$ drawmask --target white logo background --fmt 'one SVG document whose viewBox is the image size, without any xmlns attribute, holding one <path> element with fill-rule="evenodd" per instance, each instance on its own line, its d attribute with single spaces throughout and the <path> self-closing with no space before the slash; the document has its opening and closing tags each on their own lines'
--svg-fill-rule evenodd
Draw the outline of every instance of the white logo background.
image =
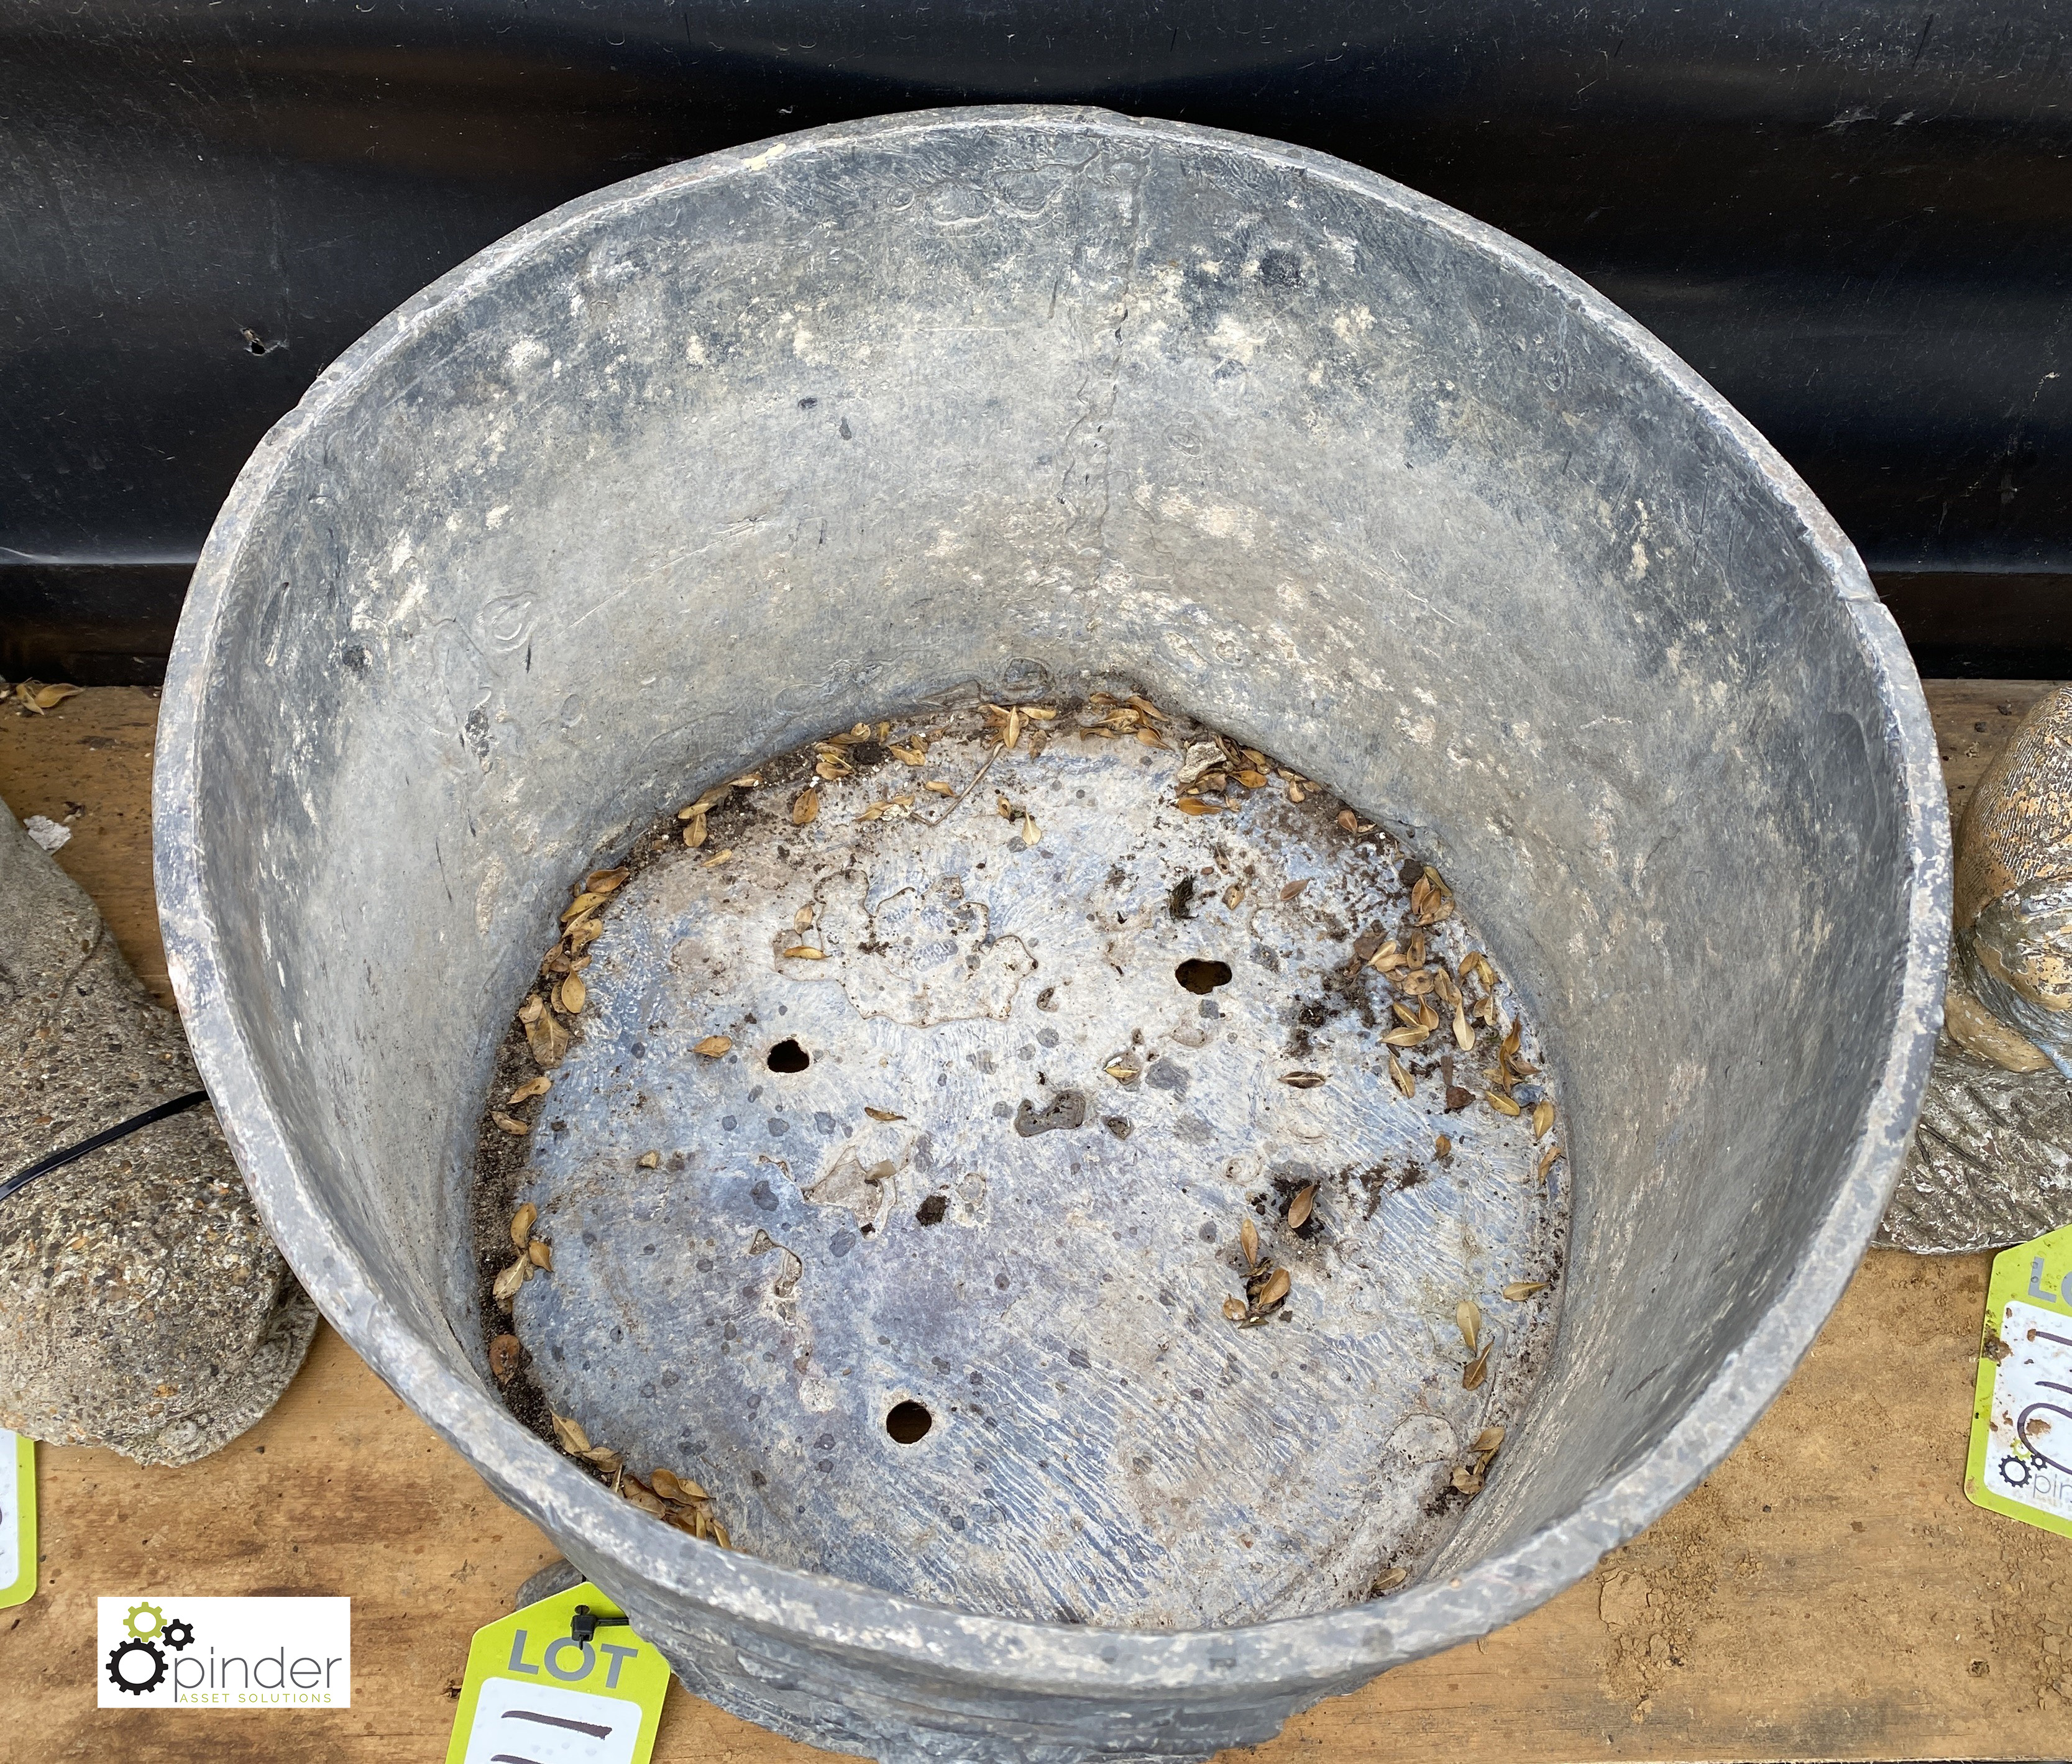
<svg viewBox="0 0 2072 1764">
<path fill-rule="evenodd" d="M 350 1601 L 345 1598 L 190 1598 L 102 1597 L 97 1600 L 97 1706 L 101 1708 L 291 1709 L 351 1706 Z"/>
</svg>

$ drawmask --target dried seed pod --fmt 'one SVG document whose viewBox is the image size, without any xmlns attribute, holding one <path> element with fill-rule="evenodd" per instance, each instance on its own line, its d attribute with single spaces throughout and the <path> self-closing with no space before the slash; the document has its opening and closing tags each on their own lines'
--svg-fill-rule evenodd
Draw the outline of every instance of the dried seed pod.
<svg viewBox="0 0 2072 1764">
<path fill-rule="evenodd" d="M 1327 1074 L 1309 1070 L 1298 1070 L 1281 1075 L 1280 1081 L 1293 1089 L 1306 1089 L 1319 1087 L 1327 1082 Z"/>
<path fill-rule="evenodd" d="M 1543 1099 L 1534 1106 L 1531 1119 L 1533 1134 L 1536 1140 L 1544 1138 L 1554 1123 L 1556 1114 L 1555 1105 L 1550 1101 Z"/>
<path fill-rule="evenodd" d="M 81 692 L 83 688 L 68 683 L 43 686 L 33 693 L 31 701 L 39 711 L 47 711 L 70 697 Z"/>
<path fill-rule="evenodd" d="M 522 1254 L 497 1276 L 492 1286 L 492 1295 L 504 1309 L 510 1308 L 519 1290 L 533 1270 L 528 1256 Z"/>
<path fill-rule="evenodd" d="M 1371 1596 L 1379 1596 L 1396 1590 L 1406 1583 L 1409 1577 L 1409 1569 L 1400 1565 L 1388 1569 L 1379 1577 L 1373 1586 Z"/>
<path fill-rule="evenodd" d="M 723 1056 L 731 1050 L 733 1044 L 730 1037 L 719 1034 L 714 1034 L 705 1037 L 694 1045 L 693 1052 L 704 1057 L 715 1060 Z"/>
<path fill-rule="evenodd" d="M 1453 1147 L 1450 1138 L 1444 1134 L 1435 1137 L 1433 1155 L 1436 1159 L 1443 1162 L 1450 1157 Z"/>
<path fill-rule="evenodd" d="M 783 951 L 783 958 L 795 959 L 821 960 L 825 958 L 826 953 L 824 950 L 811 946 L 800 944 L 788 947 Z"/>
<path fill-rule="evenodd" d="M 726 848 L 703 860 L 699 867 L 708 869 L 717 867 L 728 862 L 734 855 L 733 848 Z"/>
<path fill-rule="evenodd" d="M 1457 1306 L 1457 1323 L 1470 1354 L 1475 1353 L 1479 1343 L 1482 1317 L 1478 1305 L 1471 1298 L 1463 1298 Z"/>
<path fill-rule="evenodd" d="M 628 1474 L 621 1478 L 619 1491 L 623 1495 L 641 1510 L 657 1517 L 664 1516 L 666 1510 L 664 1501 L 654 1491 L 636 1477 Z"/>
<path fill-rule="evenodd" d="M 1287 1213 L 1287 1223 L 1290 1229 L 1298 1230 L 1307 1223 L 1312 1216 L 1318 1185 L 1311 1183 L 1299 1190 L 1290 1202 Z"/>
<path fill-rule="evenodd" d="M 1289 1271 L 1285 1268 L 1277 1268 L 1269 1275 L 1261 1286 L 1256 1299 L 1256 1309 L 1264 1311 L 1281 1302 L 1288 1296 L 1291 1284 Z"/>
<path fill-rule="evenodd" d="M 520 1206 L 514 1213 L 509 1226 L 510 1238 L 515 1248 L 524 1249 L 530 1240 L 532 1230 L 538 1216 L 538 1209 L 535 1203 L 527 1202 Z"/>
<path fill-rule="evenodd" d="M 551 1242 L 535 1236 L 527 1245 L 527 1255 L 532 1264 L 541 1270 L 551 1272 L 553 1269 Z"/>
<path fill-rule="evenodd" d="M 1305 877 L 1292 881 L 1285 885 L 1280 890 L 1278 898 L 1283 901 L 1291 900 L 1299 896 L 1309 885 L 1309 879 Z"/>
<path fill-rule="evenodd" d="M 866 1106 L 864 1111 L 870 1118 L 882 1122 L 887 1122 L 906 1120 L 906 1117 L 896 1112 Z"/>
<path fill-rule="evenodd" d="M 493 1376 L 500 1384 L 508 1382 L 522 1364 L 524 1352 L 521 1343 L 516 1335 L 506 1333 L 498 1335 L 491 1344 L 488 1354 L 489 1364 Z"/>
<path fill-rule="evenodd" d="M 543 1011 L 523 1025 L 528 1047 L 536 1062 L 542 1067 L 552 1067 L 565 1053 L 570 1040 L 568 1032 L 553 1015 Z"/>
<path fill-rule="evenodd" d="M 1234 909 L 1241 904 L 1246 895 L 1246 886 L 1243 882 L 1232 883 L 1223 892 L 1222 900 L 1227 908 Z"/>
<path fill-rule="evenodd" d="M 538 1075 L 523 1082 L 514 1089 L 508 1100 L 510 1105 L 516 1106 L 548 1093 L 552 1084 L 551 1078 L 545 1075 Z"/>
<path fill-rule="evenodd" d="M 504 1112 L 492 1110 L 490 1118 L 498 1128 L 515 1137 L 525 1137 L 532 1130 L 528 1124 Z"/>
<path fill-rule="evenodd" d="M 1121 1060 L 1117 1060 L 1104 1066 L 1104 1073 L 1120 1083 L 1127 1084 L 1135 1081 L 1141 1075 L 1140 1069 Z"/>
<path fill-rule="evenodd" d="M 1529 1298 L 1546 1288 L 1548 1282 L 1541 1281 L 1518 1281 L 1507 1283 L 1501 1289 L 1503 1298 L 1508 1302 L 1519 1302 Z"/>
<path fill-rule="evenodd" d="M 956 787 L 944 780 L 931 780 L 924 782 L 922 788 L 931 793 L 945 796 L 955 796 Z"/>
<path fill-rule="evenodd" d="M 1198 817 L 1223 812 L 1223 805 L 1193 796 L 1182 796 L 1178 799 L 1176 806 L 1183 814 Z"/>
<path fill-rule="evenodd" d="M 1240 1233 L 1241 1247 L 1248 1267 L 1256 1269 L 1260 1258 L 1260 1241 L 1256 1228 L 1252 1220 L 1248 1216 L 1241 1221 Z"/>
<path fill-rule="evenodd" d="M 794 798 L 790 809 L 790 820 L 794 826 L 803 827 L 811 823 L 818 814 L 820 807 L 820 795 L 816 787 L 808 786 L 799 793 Z"/>
<path fill-rule="evenodd" d="M 636 1160 L 636 1168 L 652 1169 L 660 1167 L 660 1151 L 650 1151 L 641 1155 Z"/>
</svg>

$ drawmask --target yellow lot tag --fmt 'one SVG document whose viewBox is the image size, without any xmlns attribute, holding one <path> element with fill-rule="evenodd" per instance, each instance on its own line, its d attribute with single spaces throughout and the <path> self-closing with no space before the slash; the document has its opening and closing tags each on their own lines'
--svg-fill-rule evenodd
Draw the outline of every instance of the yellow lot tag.
<svg viewBox="0 0 2072 1764">
<path fill-rule="evenodd" d="M 597 1588 L 587 1583 L 528 1606 L 476 1632 L 471 1646 L 446 1764 L 648 1764 L 672 1671 L 656 1648 L 636 1637 L 623 1622 L 601 1622 L 586 1641 L 577 1618 L 579 1605 L 598 1618 L 622 1618 L 622 1613 Z"/>
<path fill-rule="evenodd" d="M 2072 1537 L 2072 1225 L 1998 1255 L 1989 1283 L 1965 1488 L 1969 1499 L 1980 1507 Z"/>
<path fill-rule="evenodd" d="M 30 1438 L 0 1429 L 0 1609 L 21 1604 L 33 1596 L 37 1586 L 37 1549 L 34 1443 Z"/>
</svg>

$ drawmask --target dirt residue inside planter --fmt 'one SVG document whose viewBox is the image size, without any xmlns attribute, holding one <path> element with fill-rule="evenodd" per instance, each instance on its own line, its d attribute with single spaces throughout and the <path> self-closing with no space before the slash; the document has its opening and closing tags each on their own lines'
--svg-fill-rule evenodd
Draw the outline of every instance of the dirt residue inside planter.
<svg viewBox="0 0 2072 1764">
<path fill-rule="evenodd" d="M 1010 705 L 964 699 L 836 732 L 669 803 L 619 861 L 582 876 L 499 1055 L 478 1149 L 475 1236 L 486 1348 L 514 1413 L 657 1516 L 767 1557 L 964 1607 L 1107 1623 L 1194 1626 L 1323 1608 L 1404 1585 L 1494 1470 L 1550 1340 L 1568 1217 L 1562 1111 L 1542 1048 L 1441 871 L 1355 808 L 1270 757 L 1112 683 L 1082 698 Z"/>
</svg>

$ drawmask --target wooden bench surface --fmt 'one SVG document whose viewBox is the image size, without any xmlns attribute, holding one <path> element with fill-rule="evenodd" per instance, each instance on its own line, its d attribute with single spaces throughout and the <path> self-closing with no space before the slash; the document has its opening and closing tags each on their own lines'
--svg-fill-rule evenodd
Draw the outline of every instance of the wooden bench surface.
<svg viewBox="0 0 2072 1764">
<path fill-rule="evenodd" d="M 1500 1633 L 1396 1672 L 1293 1720 L 1276 1741 L 1241 1756 L 1266 1764 L 1578 1764 L 1578 1761 L 2065 1758 L 2072 1741 L 2072 1542 L 1972 1508 L 1960 1491 L 1988 1259 L 1873 1253 L 1780 1400 L 1713 1477 L 1585 1581 Z M 232 1447 L 189 1469 L 145 1471 L 104 1450 L 42 1448 L 43 1590 L 0 1620 L 0 1758 L 338 1764 L 442 1758 L 471 1632 L 508 1610 L 515 1588 L 556 1552 L 405 1409 L 327 1327 L 277 1410 Z M 344 1593 L 354 1600 L 355 1705 L 349 1711 L 215 1716 L 95 1709 L 94 1596 L 127 1594 Z M 136 689 L 95 689 L 35 718 L 0 705 L 0 794 L 18 814 L 69 818 L 74 835 L 58 859 L 94 896 L 137 971 L 170 1003 L 150 889 L 149 781 L 156 699 Z M 2044 685 L 1965 681 L 1929 686 L 1955 805 Z M 656 1756 L 668 1764 L 803 1764 L 819 1754 L 729 1717 L 676 1688 Z"/>
</svg>

